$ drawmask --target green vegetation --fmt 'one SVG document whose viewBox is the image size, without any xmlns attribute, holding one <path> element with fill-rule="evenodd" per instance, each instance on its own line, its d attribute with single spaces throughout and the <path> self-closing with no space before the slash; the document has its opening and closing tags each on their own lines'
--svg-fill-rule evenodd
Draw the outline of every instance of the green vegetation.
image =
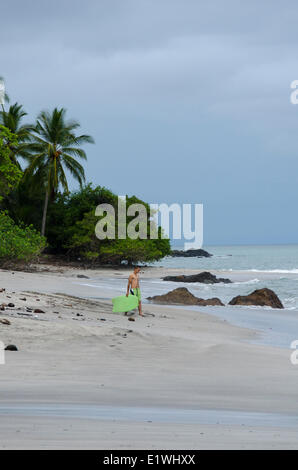
<svg viewBox="0 0 298 470">
<path fill-rule="evenodd" d="M 110 204 L 114 207 L 116 219 L 116 236 L 118 227 L 118 200 L 117 196 L 107 189 L 99 187 L 93 189 L 90 184 L 80 191 L 72 194 L 68 199 L 62 210 L 65 214 L 66 225 L 62 228 L 58 223 L 51 225 L 55 231 L 55 238 L 61 240 L 63 236 L 62 246 L 70 255 L 82 257 L 91 261 L 98 261 L 102 263 L 119 264 L 126 260 L 129 264 L 139 262 L 148 262 L 160 259 L 170 253 L 170 244 L 168 239 L 161 239 L 161 230 L 159 227 L 159 238 L 155 240 L 148 239 L 139 239 L 133 240 L 129 238 L 110 240 L 99 240 L 95 234 L 95 227 L 100 219 L 95 214 L 95 209 L 98 204 Z M 145 205 L 147 211 L 147 227 L 149 235 L 149 206 L 134 196 L 126 199 L 127 208 L 136 203 Z M 127 217 L 126 228 L 133 218 L 134 217 Z"/>
<path fill-rule="evenodd" d="M 34 260 L 43 250 L 46 244 L 45 238 L 43 237 L 31 226 L 24 227 L 16 225 L 12 219 L 3 211 L 0 214 L 0 262 L 2 267 L 10 265 L 12 263 L 14 264 L 19 261 L 26 262 Z"/>
<path fill-rule="evenodd" d="M 45 238 L 40 235 L 32 226 L 18 226 L 5 211 L 0 211 L 0 262 L 2 267 L 12 262 L 26 261 L 27 262 L 37 257 L 44 248 L 46 243 Z M 11 158 L 11 146 L 17 147 L 18 143 L 17 136 L 4 126 L 0 125 L 0 203 L 3 204 L 4 199 L 10 194 L 12 190 L 16 190 L 23 176 L 23 173 L 18 165 Z"/>
<path fill-rule="evenodd" d="M 17 145 L 17 137 L 8 129 L 0 124 L 0 201 L 3 200 L 3 197 L 9 194 L 12 189 L 16 187 L 22 179 L 23 173 L 15 163 L 11 161 L 10 156 L 10 150 L 8 144 L 8 142 L 12 145 Z"/>
<path fill-rule="evenodd" d="M 23 106 L 16 103 L 14 105 L 10 106 L 7 112 L 2 111 L 1 116 L 1 122 L 3 126 L 7 129 L 14 135 L 15 139 L 13 141 L 9 138 L 6 139 L 6 145 L 9 150 L 9 155 L 12 162 L 16 164 L 20 169 L 20 165 L 17 158 L 22 157 L 26 155 L 26 144 L 30 137 L 30 133 L 31 125 L 22 125 L 23 117 L 28 114 L 23 110 Z"/>
<path fill-rule="evenodd" d="M 117 238 L 118 228 L 118 196 L 103 186 L 93 188 L 91 184 L 86 184 L 84 168 L 79 161 L 87 159 L 83 145 L 94 142 L 91 136 L 77 134 L 80 124 L 76 121 L 66 119 L 66 110 L 55 108 L 52 112 L 44 111 L 40 113 L 35 124 L 22 123 L 26 113 L 20 104 L 14 103 L 6 111 L 3 105 L 0 117 L 0 264 L 16 261 L 29 261 L 36 258 L 47 245 L 47 252 L 75 260 L 79 259 L 89 263 L 110 264 L 148 262 L 160 259 L 170 253 L 170 243 L 168 239 L 163 239 L 160 227 L 155 227 L 158 235 L 155 240 L 140 236 L 133 240 L 129 238 L 121 239 Z M 95 209 L 100 204 L 109 204 L 113 206 L 116 217 L 116 238 L 99 240 L 95 233 L 95 228 L 101 218 L 95 215 Z M 149 217 L 150 211 L 149 205 L 134 196 L 126 198 L 127 208 L 136 203 L 145 205 L 147 217 L 144 227 L 136 226 L 140 234 L 143 229 L 149 234 L 150 221 Z M 80 184 L 77 191 L 69 192 L 67 172 Z M 134 217 L 127 217 L 127 227 Z"/>
</svg>

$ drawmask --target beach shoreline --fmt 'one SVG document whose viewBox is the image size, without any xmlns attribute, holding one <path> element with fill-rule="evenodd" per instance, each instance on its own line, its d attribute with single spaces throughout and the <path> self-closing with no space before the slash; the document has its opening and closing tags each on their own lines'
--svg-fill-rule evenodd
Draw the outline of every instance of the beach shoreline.
<svg viewBox="0 0 298 470">
<path fill-rule="evenodd" d="M 204 312 L 203 308 L 196 312 L 185 308 L 145 304 L 144 309 L 148 316 L 141 318 L 135 313 L 133 322 L 123 315 L 113 314 L 110 300 L 94 300 L 94 287 L 88 286 L 88 279 L 76 277 L 83 275 L 89 278 L 126 279 L 128 270 L 87 270 L 63 268 L 58 272 L 47 266 L 50 271 L 38 272 L 0 271 L 0 287 L 7 289 L 0 294 L 0 303 L 14 302 L 15 307 L 1 312 L 0 319 L 7 318 L 11 325 L 0 325 L 0 340 L 7 344 L 16 344 L 19 351 L 6 351 L 6 364 L 0 365 L 1 379 L 0 414 L 0 445 L 2 449 L 31 448 L 159 448 L 228 448 L 298 448 L 298 408 L 296 399 L 297 369 L 290 363 L 290 350 L 250 343 L 258 335 L 257 331 L 239 327 Z M 85 417 L 34 415 L 35 406 L 70 406 L 121 407 L 132 409 L 132 420 L 106 420 L 102 417 L 92 420 Z M 133 419 L 133 411 L 140 407 L 150 410 L 155 408 L 182 410 L 218 410 L 218 424 L 179 422 L 172 424 L 156 420 L 142 418 L 140 422 Z M 277 419 L 268 426 L 254 423 L 239 425 L 232 420 L 222 425 L 220 412 L 232 412 L 247 413 L 266 413 L 292 417 L 297 425 L 281 425 Z M 153 267 L 145 269 L 142 278 L 162 277 L 173 270 Z M 1 414 L 2 407 L 21 406 L 32 406 L 32 416 L 11 411 L 8 415 Z M 104 294 L 110 298 L 118 291 L 112 288 Z M 46 313 L 33 313 L 37 307 Z M 102 287 L 97 294 L 101 296 L 106 288 Z"/>
</svg>

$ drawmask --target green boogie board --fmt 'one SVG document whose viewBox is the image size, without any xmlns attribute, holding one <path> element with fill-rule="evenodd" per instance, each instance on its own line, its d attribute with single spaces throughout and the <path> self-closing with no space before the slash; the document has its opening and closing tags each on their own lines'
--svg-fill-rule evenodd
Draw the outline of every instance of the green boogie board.
<svg viewBox="0 0 298 470">
<path fill-rule="evenodd" d="M 127 298 L 125 295 L 123 296 L 116 297 L 112 299 L 113 307 L 113 313 L 116 313 L 127 312 L 136 308 L 137 308 L 139 303 L 137 295 L 133 295 L 129 294 Z"/>
</svg>

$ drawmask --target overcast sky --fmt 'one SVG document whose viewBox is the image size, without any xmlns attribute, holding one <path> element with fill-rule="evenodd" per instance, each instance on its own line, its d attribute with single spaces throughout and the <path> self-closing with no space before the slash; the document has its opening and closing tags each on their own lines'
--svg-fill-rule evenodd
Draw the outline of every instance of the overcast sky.
<svg viewBox="0 0 298 470">
<path fill-rule="evenodd" d="M 11 100 L 23 103 L 32 121 L 40 110 L 59 106 L 67 108 L 69 117 L 79 119 L 84 132 L 90 133 L 96 140 L 96 145 L 86 147 L 88 158 L 86 173 L 88 180 L 107 187 L 119 194 L 135 194 L 151 203 L 204 203 L 204 244 L 235 244 L 296 243 L 298 231 L 298 107 L 290 103 L 290 83 L 298 77 L 298 5 L 296 1 L 268 1 L 130 0 L 63 0 L 1 2 L 0 50 L 1 54 L 0 75 L 4 76 Z"/>
</svg>

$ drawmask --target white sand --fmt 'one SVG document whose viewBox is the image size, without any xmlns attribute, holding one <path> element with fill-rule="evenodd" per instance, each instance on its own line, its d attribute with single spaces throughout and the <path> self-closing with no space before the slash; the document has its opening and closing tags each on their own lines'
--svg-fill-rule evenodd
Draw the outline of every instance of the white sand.
<svg viewBox="0 0 298 470">
<path fill-rule="evenodd" d="M 6 365 L 0 365 L 1 382 L 0 389 L 0 448 L 109 448 L 180 448 L 208 449 L 218 448 L 298 448 L 298 409 L 297 398 L 298 368 L 290 363 L 290 350 L 250 344 L 246 340 L 255 338 L 256 332 L 236 327 L 207 314 L 176 308 L 146 305 L 144 311 L 156 315 L 142 318 L 135 314 L 135 323 L 118 314 L 112 314 L 110 302 L 85 300 L 94 294 L 94 289 L 78 285 L 77 273 L 93 277 L 127 277 L 127 272 L 114 270 L 86 271 L 60 269 L 60 272 L 29 273 L 0 271 L 0 287 L 6 287 L 6 293 L 0 293 L 0 303 L 14 302 L 15 308 L 0 312 L 0 318 L 10 319 L 11 325 L 0 325 L 0 340 L 7 344 L 17 344 L 19 352 L 6 352 Z M 260 423 L 254 425 L 189 423 L 167 423 L 158 417 L 151 423 L 136 421 L 133 416 L 134 407 L 153 409 L 235 410 L 240 412 L 276 413 L 276 422 L 270 426 Z M 32 405 L 32 411 L 38 404 L 87 406 L 132 407 L 132 419 L 89 419 L 85 417 L 41 416 L 29 411 L 26 415 L 13 412 L 3 415 L 1 411 L 7 406 Z M 297 416 L 296 426 L 280 425 L 278 414 Z M 26 307 L 43 309 L 46 313 L 33 317 L 23 317 L 17 313 L 26 313 Z M 150 269 L 144 275 L 149 277 L 165 275 L 165 270 Z M 114 296 L 113 289 L 101 296 Z M 85 297 L 81 299 L 70 296 Z"/>
</svg>

